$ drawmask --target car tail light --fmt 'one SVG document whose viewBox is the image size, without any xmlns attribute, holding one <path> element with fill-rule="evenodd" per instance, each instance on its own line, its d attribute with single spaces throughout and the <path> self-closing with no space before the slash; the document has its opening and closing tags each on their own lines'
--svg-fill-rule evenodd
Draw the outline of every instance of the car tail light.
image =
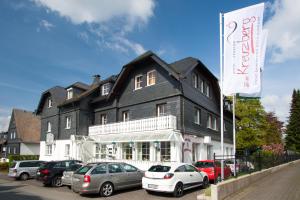
<svg viewBox="0 0 300 200">
<path fill-rule="evenodd" d="M 51 172 L 47 169 L 44 169 L 39 172 L 45 175 L 49 174 Z"/>
<path fill-rule="evenodd" d="M 175 175 L 172 173 L 167 173 L 164 177 L 164 179 L 170 179 Z"/>
<path fill-rule="evenodd" d="M 84 183 L 90 183 L 91 181 L 91 179 L 89 175 L 85 175 L 84 178 Z"/>
</svg>

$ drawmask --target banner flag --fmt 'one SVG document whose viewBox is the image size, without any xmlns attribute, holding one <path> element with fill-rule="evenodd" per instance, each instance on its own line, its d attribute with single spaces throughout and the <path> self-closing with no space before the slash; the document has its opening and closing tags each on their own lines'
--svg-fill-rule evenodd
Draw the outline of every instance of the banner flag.
<svg viewBox="0 0 300 200">
<path fill-rule="evenodd" d="M 262 46 L 263 34 L 262 28 L 263 20 L 264 3 L 255 5 L 230 12 L 224 14 L 224 61 L 223 90 L 223 94 L 229 96 L 238 93 L 249 94 L 260 93 L 261 89 L 261 64 L 263 63 L 262 59 L 265 57 L 261 55 L 263 50 Z"/>
<path fill-rule="evenodd" d="M 268 31 L 267 29 L 263 29 L 261 41 L 261 65 L 260 63 L 261 67 L 260 65 L 262 72 L 264 69 L 264 67 L 265 55 L 267 43 Z"/>
</svg>

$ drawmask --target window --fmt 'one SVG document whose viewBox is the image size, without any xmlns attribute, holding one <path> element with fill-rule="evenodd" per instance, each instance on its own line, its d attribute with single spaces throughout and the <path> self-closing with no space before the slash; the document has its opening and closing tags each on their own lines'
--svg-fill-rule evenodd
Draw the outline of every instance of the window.
<svg viewBox="0 0 300 200">
<path fill-rule="evenodd" d="M 13 139 L 17 138 L 16 137 L 16 132 L 14 130 L 13 135 Z"/>
<path fill-rule="evenodd" d="M 154 70 L 150 71 L 147 73 L 147 86 L 155 85 L 156 81 L 156 71 Z"/>
<path fill-rule="evenodd" d="M 186 172 L 186 169 L 184 165 L 183 165 L 179 167 L 174 171 L 177 172 Z"/>
<path fill-rule="evenodd" d="M 193 86 L 194 88 L 198 88 L 198 75 L 195 73 L 193 73 L 192 78 Z"/>
<path fill-rule="evenodd" d="M 14 154 L 18 153 L 17 152 L 16 147 L 14 147 L 13 155 Z"/>
<path fill-rule="evenodd" d="M 123 172 L 122 167 L 120 164 L 109 164 L 108 167 L 109 173 L 122 173 Z"/>
<path fill-rule="evenodd" d="M 214 129 L 212 130 L 217 130 L 217 121 L 216 117 L 215 117 L 210 114 L 208 114 L 207 123 L 207 128 Z"/>
<path fill-rule="evenodd" d="M 65 144 L 65 156 L 69 156 L 70 154 L 70 144 Z"/>
<path fill-rule="evenodd" d="M 171 159 L 170 160 L 171 155 L 170 146 L 170 142 L 161 142 L 161 146 L 160 150 L 161 154 L 161 161 L 170 161 Z"/>
<path fill-rule="evenodd" d="M 96 168 L 92 170 L 91 174 L 106 174 L 107 172 L 107 165 L 105 164 L 103 164 L 96 167 Z"/>
<path fill-rule="evenodd" d="M 123 164 L 123 169 L 127 172 L 136 172 L 139 170 L 137 168 L 131 165 L 127 164 Z"/>
<path fill-rule="evenodd" d="M 204 82 L 201 78 L 200 80 L 200 89 L 201 93 L 204 93 Z"/>
<path fill-rule="evenodd" d="M 100 119 L 100 121 L 101 119 L 100 124 L 103 125 L 107 124 L 107 115 L 105 114 L 101 114 Z"/>
<path fill-rule="evenodd" d="M 45 151 L 46 155 L 52 155 L 52 145 L 46 145 L 46 153 Z"/>
<path fill-rule="evenodd" d="M 51 108 L 52 106 L 52 99 L 50 97 L 48 100 L 48 108 Z"/>
<path fill-rule="evenodd" d="M 148 142 L 140 142 L 142 143 L 138 143 L 137 148 L 137 152 L 138 160 L 149 161 L 150 159 L 150 143 Z"/>
<path fill-rule="evenodd" d="M 69 99 L 73 98 L 73 88 L 69 88 L 68 90 L 67 88 L 67 99 Z"/>
<path fill-rule="evenodd" d="M 69 116 L 67 117 L 66 118 L 66 129 L 70 129 L 71 127 L 71 117 Z"/>
<path fill-rule="evenodd" d="M 191 165 L 185 165 L 186 171 L 187 172 L 198 172 L 198 170 L 194 167 Z"/>
<path fill-rule="evenodd" d="M 210 97 L 210 87 L 207 83 L 206 85 L 206 96 L 209 97 Z"/>
<path fill-rule="evenodd" d="M 162 116 L 166 115 L 166 104 L 165 103 L 163 104 L 158 104 L 157 107 L 157 116 L 160 117 L 158 116 Z"/>
<path fill-rule="evenodd" d="M 143 88 L 142 87 L 142 77 L 144 76 L 140 75 L 137 75 L 135 78 L 135 90 Z"/>
<path fill-rule="evenodd" d="M 122 118 L 123 122 L 128 121 L 129 121 L 129 111 L 123 111 L 122 114 Z"/>
<path fill-rule="evenodd" d="M 106 144 L 102 144 L 96 143 L 95 146 L 95 157 L 98 158 L 105 159 L 106 157 L 107 152 L 107 148 Z"/>
<path fill-rule="evenodd" d="M 195 123 L 199 125 L 201 124 L 201 110 L 197 108 L 195 108 L 194 119 L 194 123 Z"/>
<path fill-rule="evenodd" d="M 8 154 L 12 153 L 11 152 L 10 150 L 11 150 L 9 146 L 8 149 Z"/>
<path fill-rule="evenodd" d="M 51 122 L 47 122 L 47 132 L 51 132 L 51 128 L 52 128 Z"/>
<path fill-rule="evenodd" d="M 108 83 L 104 84 L 103 84 L 101 88 L 102 88 L 102 93 L 101 91 L 103 97 L 104 94 L 105 95 L 109 94 L 110 86 L 110 84 Z"/>
<path fill-rule="evenodd" d="M 122 146 L 122 159 L 131 160 L 132 160 L 132 148 L 129 143 L 123 143 Z"/>
</svg>

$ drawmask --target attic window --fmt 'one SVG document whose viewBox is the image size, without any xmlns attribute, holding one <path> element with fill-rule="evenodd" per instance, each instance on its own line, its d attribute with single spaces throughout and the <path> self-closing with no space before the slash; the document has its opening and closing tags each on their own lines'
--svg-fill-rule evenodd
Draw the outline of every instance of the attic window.
<svg viewBox="0 0 300 200">
<path fill-rule="evenodd" d="M 110 89 L 110 85 L 111 84 L 108 83 L 104 84 L 101 86 L 101 90 L 102 96 L 107 95 L 108 95 Z"/>
<path fill-rule="evenodd" d="M 69 99 L 73 98 L 73 88 L 69 88 L 68 90 L 67 88 L 67 99 Z"/>
<path fill-rule="evenodd" d="M 198 75 L 195 73 L 193 73 L 192 78 L 193 86 L 194 88 L 198 88 L 199 87 L 198 84 Z"/>
<path fill-rule="evenodd" d="M 50 97 L 48 100 L 48 108 L 51 108 L 52 106 L 52 99 Z"/>
<path fill-rule="evenodd" d="M 210 87 L 207 83 L 206 88 L 206 96 L 209 97 L 210 97 Z"/>
<path fill-rule="evenodd" d="M 135 90 L 143 88 L 142 87 L 142 77 L 144 76 L 140 75 L 137 75 L 135 78 Z"/>
<path fill-rule="evenodd" d="M 149 71 L 147 74 L 147 86 L 155 85 L 156 81 L 156 75 L 155 70 L 151 70 L 153 71 Z"/>
</svg>

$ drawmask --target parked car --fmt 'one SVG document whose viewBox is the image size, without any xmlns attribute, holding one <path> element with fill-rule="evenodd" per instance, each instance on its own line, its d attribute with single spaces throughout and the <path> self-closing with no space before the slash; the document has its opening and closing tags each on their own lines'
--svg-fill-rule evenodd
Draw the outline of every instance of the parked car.
<svg viewBox="0 0 300 200">
<path fill-rule="evenodd" d="M 209 160 L 200 160 L 195 163 L 195 167 L 196 166 L 198 170 L 200 170 L 204 172 L 208 175 L 209 181 L 213 182 L 217 182 L 221 181 L 221 164 L 219 161 Z M 231 170 L 229 166 L 227 166 L 224 162 L 224 177 L 225 179 L 231 176 Z"/>
<path fill-rule="evenodd" d="M 34 178 L 36 175 L 37 171 L 40 166 L 44 161 L 34 160 L 24 160 L 22 161 L 13 161 L 11 167 L 10 165 L 8 176 L 11 177 L 22 180 L 26 180 L 30 178 Z"/>
<path fill-rule="evenodd" d="M 192 165 L 184 163 L 176 163 L 169 166 L 165 165 L 155 165 L 149 168 L 149 170 L 145 172 L 145 175 L 142 180 L 142 187 L 149 193 L 154 192 L 160 192 L 173 193 L 173 196 L 178 197 L 183 196 L 183 191 L 192 188 L 196 187 L 201 186 L 205 188 L 209 183 L 208 177 L 206 173 L 200 171 Z"/>
<path fill-rule="evenodd" d="M 66 169 L 63 173 L 62 180 L 62 185 L 65 185 L 69 187 L 70 189 L 72 185 L 72 177 L 75 171 L 84 165 L 81 163 L 78 164 L 75 164 L 71 165 L 67 168 Z"/>
<path fill-rule="evenodd" d="M 99 163 L 89 164 L 80 168 L 74 173 L 72 181 L 72 187 L 73 191 L 81 194 L 85 194 L 100 193 L 101 196 L 106 197 L 111 196 L 115 190 L 119 190 L 128 188 L 137 187 L 142 185 L 142 179 L 144 172 L 133 166 L 125 163 L 109 162 L 107 163 Z"/>
<path fill-rule="evenodd" d="M 226 165 L 230 167 L 232 175 L 233 175 L 234 171 L 234 167 L 236 169 L 236 173 L 238 173 L 240 169 L 240 164 L 239 164 L 237 160 L 236 162 L 236 166 L 234 166 L 234 161 L 230 160 L 226 160 L 225 163 Z"/>
<path fill-rule="evenodd" d="M 37 180 L 42 181 L 45 186 L 49 186 L 58 187 L 62 186 L 62 181 L 61 177 L 63 176 L 63 172 L 70 166 L 78 163 L 82 163 L 81 161 L 75 160 L 66 160 L 62 161 L 53 161 L 44 163 L 38 170 L 37 173 Z"/>
</svg>

